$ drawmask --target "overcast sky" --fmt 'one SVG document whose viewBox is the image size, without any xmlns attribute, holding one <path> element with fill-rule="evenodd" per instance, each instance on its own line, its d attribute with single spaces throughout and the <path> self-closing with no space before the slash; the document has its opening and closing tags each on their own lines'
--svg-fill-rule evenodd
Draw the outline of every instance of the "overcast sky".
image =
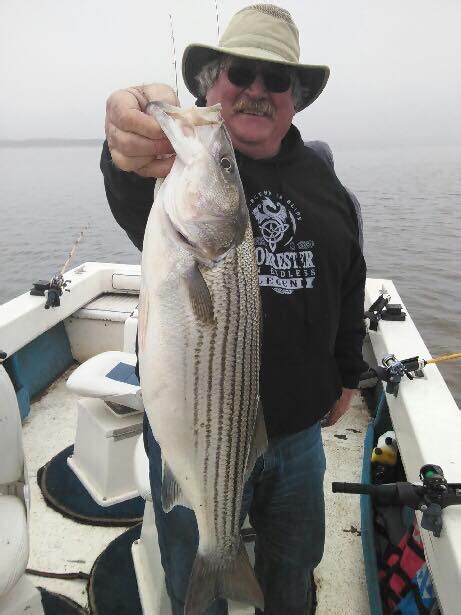
<svg viewBox="0 0 461 615">
<path fill-rule="evenodd" d="M 158 81 L 174 84 L 173 57 L 168 12 L 172 12 L 178 63 L 179 67 L 184 47 L 190 42 L 217 43 L 215 0 L 62 0 L 0 0 L 0 138 L 17 139 L 45 137 L 70 138 L 103 138 L 105 101 L 112 90 L 136 84 Z M 300 30 L 302 62 L 329 64 L 332 73 L 326 89 L 314 104 L 294 119 L 306 139 L 318 138 L 339 143 L 363 142 L 380 143 L 461 143 L 461 0 L 293 0 L 277 2 L 291 12 Z M 221 31 L 234 12 L 250 2 L 235 0 L 218 0 Z M 183 85 L 179 68 L 179 94 L 182 105 L 192 104 L 192 98 Z"/>
</svg>

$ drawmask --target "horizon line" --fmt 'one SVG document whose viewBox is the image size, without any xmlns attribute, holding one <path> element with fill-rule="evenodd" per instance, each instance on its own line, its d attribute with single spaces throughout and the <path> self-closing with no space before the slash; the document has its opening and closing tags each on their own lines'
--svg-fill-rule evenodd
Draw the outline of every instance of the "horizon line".
<svg viewBox="0 0 461 615">
<path fill-rule="evenodd" d="M 35 145 L 66 145 L 64 144 L 75 145 L 103 144 L 104 137 L 96 138 L 72 138 L 50 137 L 37 137 L 39 138 L 15 139 L 0 139 L 0 146 L 12 146 Z"/>
<path fill-rule="evenodd" d="M 10 139 L 0 138 L 0 147 L 45 146 L 71 146 L 102 145 L 106 137 L 81 138 L 71 137 L 36 137 L 38 138 L 14 139 Z M 456 139 L 448 140 L 435 139 L 432 142 L 416 139 L 405 141 L 399 141 L 393 140 L 389 141 L 379 140 L 330 138 L 326 143 L 334 142 L 336 147 L 346 146 L 353 147 L 361 146 L 380 147 L 384 147 L 393 146 L 397 147 L 410 146 L 460 146 L 461 142 Z M 324 139 L 315 138 L 311 140 L 319 140 L 323 141 Z M 309 141 L 303 138 L 303 142 Z"/>
</svg>

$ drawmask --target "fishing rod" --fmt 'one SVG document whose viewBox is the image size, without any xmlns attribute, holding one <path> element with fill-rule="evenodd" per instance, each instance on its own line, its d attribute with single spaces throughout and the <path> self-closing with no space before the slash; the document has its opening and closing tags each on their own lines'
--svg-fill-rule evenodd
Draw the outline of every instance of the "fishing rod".
<svg viewBox="0 0 461 615">
<path fill-rule="evenodd" d="M 179 99 L 178 79 L 177 70 L 177 60 L 175 39 L 174 32 L 173 21 L 173 17 L 171 11 L 167 14 L 169 15 L 170 37 L 172 45 L 173 62 L 175 77 L 175 84 L 176 94 Z M 220 36 L 220 19 L 218 5 L 218 0 L 214 0 L 215 11 L 217 32 L 217 37 L 219 43 Z"/>
<path fill-rule="evenodd" d="M 401 380 L 405 376 L 410 380 L 423 377 L 423 370 L 427 365 L 440 363 L 454 359 L 461 358 L 461 353 L 455 353 L 429 359 L 423 359 L 417 356 L 401 360 L 397 359 L 394 354 L 388 354 L 383 357 L 381 366 L 370 368 L 360 376 L 360 381 L 376 378 L 380 381 L 386 382 L 386 392 L 397 397 L 398 390 Z"/>
<path fill-rule="evenodd" d="M 375 484 L 332 482 L 332 493 L 341 493 L 370 495 L 375 503 L 383 506 L 404 505 L 422 512 L 421 527 L 433 533 L 434 537 L 439 537 L 443 526 L 442 513 L 443 509 L 452 505 L 461 505 L 461 483 L 448 483 L 445 478 L 441 467 L 433 464 L 425 464 L 420 471 L 420 478 L 422 483 L 399 482 L 376 485 Z"/>
<path fill-rule="evenodd" d="M 173 62 L 174 68 L 175 78 L 176 94 L 179 100 L 178 80 L 177 73 L 177 65 L 176 50 L 174 33 L 172 13 L 170 11 L 169 15 L 170 31 L 170 36 L 172 43 Z"/>
<path fill-rule="evenodd" d="M 36 296 L 46 296 L 45 309 L 53 308 L 60 306 L 60 298 L 64 290 L 71 292 L 67 287 L 71 280 L 64 280 L 64 275 L 75 252 L 85 233 L 89 227 L 88 223 L 81 231 L 73 245 L 59 273 L 53 277 L 48 281 L 40 280 L 34 283 L 32 288 L 29 294 Z"/>
<path fill-rule="evenodd" d="M 219 45 L 220 33 L 220 22 L 218 6 L 218 0 L 215 0 L 215 9 L 216 19 L 217 33 L 217 37 L 218 43 Z"/>
</svg>

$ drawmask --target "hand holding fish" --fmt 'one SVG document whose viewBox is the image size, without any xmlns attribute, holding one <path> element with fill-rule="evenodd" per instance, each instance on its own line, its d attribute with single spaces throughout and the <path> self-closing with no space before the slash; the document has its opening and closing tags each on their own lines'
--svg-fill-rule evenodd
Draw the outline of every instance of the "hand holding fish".
<svg viewBox="0 0 461 615">
<path fill-rule="evenodd" d="M 167 84 L 150 84 L 142 86 L 135 86 L 112 93 L 106 104 L 105 132 L 113 162 L 120 169 L 126 171 L 133 171 L 144 177 L 165 177 L 171 169 L 174 159 L 174 149 L 155 119 L 143 113 L 149 101 L 162 101 L 179 107 L 179 102 L 175 93 Z"/>
</svg>

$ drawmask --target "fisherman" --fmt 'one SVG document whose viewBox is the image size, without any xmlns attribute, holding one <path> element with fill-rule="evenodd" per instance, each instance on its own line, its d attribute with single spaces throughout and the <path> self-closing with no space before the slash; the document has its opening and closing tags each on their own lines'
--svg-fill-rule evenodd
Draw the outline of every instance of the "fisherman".
<svg viewBox="0 0 461 615">
<path fill-rule="evenodd" d="M 185 49 L 182 66 L 184 82 L 200 106 L 222 103 L 222 114 L 233 144 L 253 228 L 262 304 L 263 335 L 260 390 L 269 444 L 267 451 L 259 458 L 245 488 L 243 506 L 255 531 L 255 572 L 264 594 L 266 615 L 306 615 L 313 607 L 313 571 L 323 556 L 325 525 L 323 485 L 325 461 L 320 424 L 332 425 L 348 410 L 364 366 L 362 355 L 365 266 L 358 239 L 358 224 L 354 206 L 326 157 L 318 154 L 315 147 L 305 145 L 292 122 L 294 115 L 312 104 L 327 84 L 329 67 L 299 63 L 299 34 L 289 12 L 274 5 L 258 4 L 243 9 L 234 15 L 216 47 L 194 44 Z M 174 150 L 157 123 L 143 112 L 149 100 L 162 100 L 178 106 L 176 95 L 167 85 L 155 84 L 116 91 L 107 100 L 106 135 L 101 161 L 107 197 L 113 216 L 141 251 L 145 226 L 153 200 L 155 178 L 167 176 L 174 161 Z M 151 430 L 147 425 L 147 444 L 155 515 L 166 585 L 174 615 L 183 615 L 185 595 L 199 540 L 193 511 L 178 505 L 165 515 L 161 502 L 161 456 Z M 220 599 L 207 609 L 206 615 L 227 614 L 227 601 Z"/>
</svg>

